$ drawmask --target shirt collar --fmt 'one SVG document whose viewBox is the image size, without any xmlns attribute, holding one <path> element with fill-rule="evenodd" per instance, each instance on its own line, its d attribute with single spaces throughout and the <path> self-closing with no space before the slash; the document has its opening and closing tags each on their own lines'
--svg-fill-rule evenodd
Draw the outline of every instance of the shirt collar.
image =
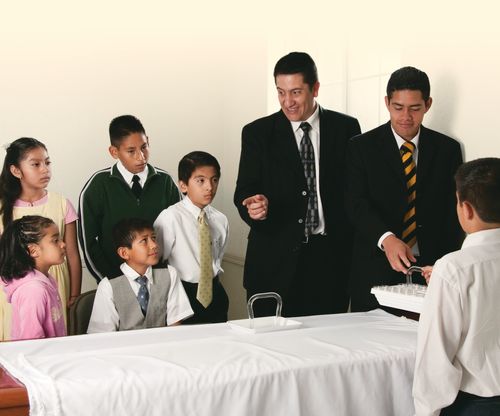
<svg viewBox="0 0 500 416">
<path fill-rule="evenodd" d="M 120 268 L 123 273 L 129 281 L 130 283 L 135 282 L 135 279 L 141 275 L 138 273 L 131 267 L 125 262 L 120 265 Z M 144 275 L 146 276 L 149 282 L 154 283 L 153 277 L 152 268 L 153 267 L 149 266 Z"/>
<path fill-rule="evenodd" d="M 494 228 L 496 229 L 491 229 L 479 231 L 469 234 L 465 239 L 461 247 L 464 248 L 481 245 L 490 244 L 495 244 L 500 243 L 500 228 Z"/>
<path fill-rule="evenodd" d="M 402 145 L 407 141 L 398 135 L 391 125 L 391 129 L 396 140 L 398 147 L 398 149 L 400 149 Z M 416 135 L 416 136 L 411 139 L 411 142 L 416 146 L 414 147 L 418 150 L 419 137 L 420 133 L 420 127 L 419 130 Z"/>
<path fill-rule="evenodd" d="M 143 171 L 136 174 L 134 174 L 127 170 L 120 160 L 116 163 L 116 166 L 118 170 L 127 184 L 131 185 L 133 176 L 135 175 L 139 176 L 142 187 L 145 183 L 148 175 L 148 166 L 147 164 Z"/>
<path fill-rule="evenodd" d="M 181 202 L 190 213 L 191 213 L 197 220 L 200 214 L 201 210 L 201 209 L 195 205 L 193 203 L 187 195 L 185 195 L 182 200 Z M 210 212 L 211 208 L 208 204 L 203 210 L 205 211 L 205 215 L 210 218 Z"/>
<path fill-rule="evenodd" d="M 292 128 L 295 133 L 299 129 L 302 122 L 306 122 L 310 124 L 313 131 L 319 132 L 319 105 L 316 101 L 315 104 L 316 108 L 310 117 L 306 120 L 302 121 L 291 121 Z"/>
</svg>

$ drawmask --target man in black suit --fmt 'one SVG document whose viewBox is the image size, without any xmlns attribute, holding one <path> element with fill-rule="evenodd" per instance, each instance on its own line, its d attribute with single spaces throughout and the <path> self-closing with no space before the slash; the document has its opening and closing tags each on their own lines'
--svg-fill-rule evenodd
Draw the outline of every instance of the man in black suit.
<svg viewBox="0 0 500 416">
<path fill-rule="evenodd" d="M 352 233 L 343 204 L 346 148 L 348 139 L 360 132 L 359 123 L 354 118 L 322 108 L 315 102 L 320 86 L 314 61 L 307 53 L 293 52 L 280 59 L 275 66 L 274 75 L 281 111 L 255 121 L 245 126 L 242 132 L 242 149 L 234 201 L 242 218 L 250 227 L 244 272 L 244 283 L 248 297 L 256 293 L 271 291 L 277 292 L 283 297 L 283 316 L 293 316 L 345 312 L 348 306 L 348 278 Z M 254 304 L 256 316 L 274 315 L 276 306 L 270 302 L 259 301 Z"/>
<path fill-rule="evenodd" d="M 355 230 L 351 283 L 351 311 L 364 311 L 378 307 L 378 303 L 370 291 L 374 285 L 404 283 L 404 275 L 411 264 L 430 265 L 445 254 L 459 248 L 463 237 L 456 213 L 454 174 L 462 160 L 461 148 L 457 141 L 440 133 L 426 128 L 421 124 L 432 103 L 429 80 L 425 73 L 413 67 L 405 67 L 393 72 L 387 86 L 386 106 L 390 114 L 390 122 L 350 140 L 348 147 L 348 175 L 346 197 L 346 206 Z"/>
</svg>

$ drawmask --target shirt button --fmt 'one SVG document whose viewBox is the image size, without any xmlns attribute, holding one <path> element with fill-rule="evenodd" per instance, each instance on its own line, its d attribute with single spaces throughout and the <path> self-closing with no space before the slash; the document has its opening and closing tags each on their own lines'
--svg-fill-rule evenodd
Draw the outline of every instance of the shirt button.
<svg viewBox="0 0 500 416">
<path fill-rule="evenodd" d="M 303 222 L 303 219 L 299 219 L 298 222 L 300 224 L 304 223 Z"/>
<path fill-rule="evenodd" d="M 302 195 L 305 196 L 307 195 L 307 192 L 306 191 L 302 191 Z"/>
</svg>

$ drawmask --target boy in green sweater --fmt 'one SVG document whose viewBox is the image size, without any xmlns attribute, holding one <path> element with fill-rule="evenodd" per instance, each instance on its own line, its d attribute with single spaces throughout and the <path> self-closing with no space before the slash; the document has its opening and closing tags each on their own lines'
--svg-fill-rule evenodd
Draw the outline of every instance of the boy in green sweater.
<svg viewBox="0 0 500 416">
<path fill-rule="evenodd" d="M 123 115 L 112 120 L 109 127 L 110 141 L 109 153 L 118 162 L 111 167 L 95 172 L 87 182 L 79 196 L 79 239 L 84 255 L 85 262 L 89 271 L 98 282 L 104 277 L 113 278 L 122 274 L 119 267 L 122 262 L 115 251 L 112 236 L 113 226 L 122 219 L 132 217 L 145 219 L 153 222 L 162 210 L 179 201 L 180 195 L 177 187 L 169 174 L 148 164 L 149 154 L 149 140 L 140 121 L 132 115 Z"/>
</svg>

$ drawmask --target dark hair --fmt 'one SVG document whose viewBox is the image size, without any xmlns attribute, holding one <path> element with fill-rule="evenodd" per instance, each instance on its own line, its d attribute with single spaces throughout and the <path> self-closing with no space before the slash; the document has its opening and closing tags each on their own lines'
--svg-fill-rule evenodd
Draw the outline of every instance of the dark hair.
<svg viewBox="0 0 500 416">
<path fill-rule="evenodd" d="M 15 278 L 21 278 L 31 271 L 35 268 L 35 261 L 29 252 L 29 245 L 39 243 L 45 234 L 45 229 L 54 223 L 51 219 L 36 215 L 31 216 L 25 216 L 10 223 L 6 228 L 0 239 L 0 277 L 6 282 L 10 281 Z"/>
<path fill-rule="evenodd" d="M 455 176 L 458 198 L 460 202 L 468 202 L 473 206 L 481 220 L 488 223 L 500 223 L 500 158 L 481 158 L 463 164 L 458 169 Z"/>
<path fill-rule="evenodd" d="M 130 115 L 123 115 L 113 119 L 109 126 L 109 133 L 111 145 L 118 147 L 122 143 L 123 139 L 132 134 L 137 133 L 146 135 L 145 130 L 140 120 L 134 116 Z"/>
<path fill-rule="evenodd" d="M 187 184 L 193 172 L 199 167 L 206 166 L 210 166 L 215 168 L 217 177 L 221 177 L 221 169 L 219 164 L 216 158 L 210 154 L 206 152 L 202 151 L 193 151 L 183 156 L 179 163 L 178 168 L 178 174 L 179 180 Z"/>
<path fill-rule="evenodd" d="M 279 75 L 302 74 L 304 83 L 308 84 L 311 90 L 312 90 L 318 79 L 317 69 L 315 63 L 311 57 L 311 56 L 303 52 L 292 52 L 279 59 L 274 68 L 274 80 Z"/>
<path fill-rule="evenodd" d="M 429 79 L 426 73 L 416 68 L 409 66 L 401 68 L 392 73 L 387 85 L 386 93 L 389 101 L 392 97 L 393 92 L 403 90 L 417 90 L 421 92 L 423 100 L 427 102 L 430 97 L 430 84 Z"/>
<path fill-rule="evenodd" d="M 0 215 L 2 215 L 2 222 L 4 228 L 13 221 L 13 207 L 16 200 L 20 197 L 22 190 L 20 179 L 14 176 L 9 168 L 13 165 L 19 168 L 20 162 L 26 158 L 28 152 L 34 149 L 39 148 L 47 149 L 43 143 L 33 138 L 23 137 L 13 141 L 7 148 L 4 163 L 0 177 Z"/>
<path fill-rule="evenodd" d="M 149 221 L 144 219 L 136 218 L 126 218 L 121 220 L 115 224 L 112 230 L 113 241 L 116 249 L 120 247 L 124 247 L 131 248 L 132 244 L 138 233 L 144 230 L 150 230 L 154 231 L 153 224 Z"/>
</svg>

